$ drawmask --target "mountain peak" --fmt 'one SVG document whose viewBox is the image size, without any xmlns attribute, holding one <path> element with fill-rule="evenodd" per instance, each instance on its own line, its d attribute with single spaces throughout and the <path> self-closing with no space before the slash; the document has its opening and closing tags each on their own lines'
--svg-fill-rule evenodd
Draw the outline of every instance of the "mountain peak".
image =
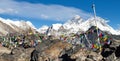
<svg viewBox="0 0 120 61">
<path fill-rule="evenodd" d="M 34 25 L 29 21 L 17 20 L 5 19 L 0 17 L 0 32 L 1 30 L 0 35 L 6 35 L 8 33 L 20 33 L 28 32 L 28 30 L 33 30 L 33 32 L 35 32 L 35 28 L 36 29 Z M 23 32 L 23 31 L 24 31 L 25 32 Z"/>
<path fill-rule="evenodd" d="M 92 17 L 87 20 L 84 21 L 79 15 L 74 16 L 73 18 L 62 25 L 63 24 L 53 24 L 53 26 L 52 26 L 54 30 L 58 31 L 58 30 L 61 26 L 61 25 L 65 28 L 63 29 L 70 30 L 66 32 L 71 33 L 76 33 L 80 30 L 86 32 L 89 28 L 93 26 L 98 26 L 96 27 L 103 31 L 116 35 L 120 35 L 120 33 L 119 33 L 115 30 L 109 25 L 108 24 L 109 21 L 104 19 L 100 17 L 95 17 L 97 18 Z"/>
<path fill-rule="evenodd" d="M 75 24 L 80 24 L 85 21 L 78 15 L 75 15 L 72 19 L 67 21 L 64 25 L 72 24 L 77 25 Z"/>
<path fill-rule="evenodd" d="M 75 15 L 70 21 L 73 23 L 78 24 L 82 23 L 83 22 L 85 21 L 78 15 Z"/>
</svg>

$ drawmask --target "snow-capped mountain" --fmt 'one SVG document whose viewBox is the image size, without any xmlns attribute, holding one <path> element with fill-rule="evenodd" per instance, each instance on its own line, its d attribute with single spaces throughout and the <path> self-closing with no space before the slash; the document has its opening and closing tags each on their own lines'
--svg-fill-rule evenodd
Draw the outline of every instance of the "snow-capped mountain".
<svg viewBox="0 0 120 61">
<path fill-rule="evenodd" d="M 39 33 L 45 33 L 46 31 L 46 30 L 50 27 L 45 25 L 43 26 L 37 30 Z"/>
<path fill-rule="evenodd" d="M 91 26 L 96 26 L 97 25 L 98 28 L 99 28 L 100 30 L 105 31 L 111 33 L 111 34 L 115 34 L 116 35 L 120 34 L 120 33 L 119 33 L 110 26 L 107 23 L 108 21 L 102 18 L 98 17 L 95 20 L 94 18 L 89 18 L 88 20 L 85 21 L 84 22 L 80 23 L 77 25 L 74 26 L 74 24 L 71 24 L 69 25 L 68 23 L 67 26 L 69 26 L 70 27 L 70 25 L 73 27 L 75 27 L 75 28 L 73 28 L 74 30 L 79 30 L 79 29 L 83 31 L 87 31 Z M 77 28 L 76 28 L 77 27 Z"/>
<path fill-rule="evenodd" d="M 24 20 L 19 21 L 15 21 L 8 19 L 0 18 L 0 35 L 6 35 L 8 33 L 13 33 L 20 32 L 18 33 L 25 31 L 27 31 L 31 29 L 32 32 L 33 30 L 33 33 L 35 29 L 36 29 L 34 25 L 29 21 L 22 21 Z"/>
<path fill-rule="evenodd" d="M 53 30 L 52 32 L 47 30 L 51 30 L 49 29 L 54 30 L 54 34 L 56 31 L 56 33 L 60 33 L 58 31 L 61 27 L 61 26 L 65 29 L 63 30 L 67 30 L 66 34 L 67 33 L 78 33 L 76 32 L 81 31 L 85 32 L 92 26 L 96 26 L 96 24 L 98 28 L 103 31 L 107 32 L 111 34 L 118 35 L 120 35 L 120 31 L 119 33 L 118 31 L 113 29 L 110 25 L 107 24 L 108 21 L 100 17 L 97 17 L 95 20 L 94 17 L 87 19 L 89 20 L 84 20 L 78 15 L 76 15 L 76 16 L 72 18 L 72 19 L 67 21 L 66 23 L 62 24 L 54 24 L 46 30 L 47 32 L 47 33 L 51 33 L 52 35 Z"/>
<path fill-rule="evenodd" d="M 85 19 L 84 21 L 80 16 L 76 15 L 76 16 L 71 19 L 73 20 L 68 20 L 64 25 L 63 23 L 63 27 L 66 29 L 69 29 L 70 33 L 73 32 L 71 33 L 75 33 L 80 30 L 80 24 L 84 23 Z"/>
<path fill-rule="evenodd" d="M 97 26 L 100 30 L 105 31 L 111 34 L 116 35 L 120 35 L 120 30 L 114 30 L 111 26 L 107 24 L 107 20 L 103 19 L 104 18 L 97 17 L 96 19 L 92 18 L 87 19 L 89 20 L 84 20 L 78 15 L 76 15 L 76 16 L 71 19 L 72 20 L 69 20 L 63 24 L 58 23 L 54 24 L 51 25 L 53 26 L 42 26 L 41 28 L 37 29 L 35 27 L 30 21 L 22 21 L 24 20 L 16 21 L 8 19 L 0 18 L 0 35 L 6 35 L 8 33 L 13 33 L 18 32 L 20 33 L 24 31 L 24 32 L 30 30 L 32 30 L 34 32 L 38 31 L 40 33 L 45 33 L 49 35 L 53 34 L 52 35 L 68 34 L 73 33 L 77 33 L 83 31 L 81 32 L 85 32 L 92 26 L 96 26 L 97 24 Z"/>
</svg>

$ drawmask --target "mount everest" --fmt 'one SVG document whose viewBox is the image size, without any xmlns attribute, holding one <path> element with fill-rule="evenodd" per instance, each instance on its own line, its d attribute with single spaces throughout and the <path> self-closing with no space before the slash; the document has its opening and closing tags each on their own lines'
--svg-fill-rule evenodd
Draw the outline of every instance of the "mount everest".
<svg viewBox="0 0 120 61">
<path fill-rule="evenodd" d="M 120 35 L 120 30 L 116 30 L 111 27 L 111 26 L 107 24 L 107 20 L 104 19 L 99 17 L 96 18 L 96 22 L 95 24 L 95 19 L 93 17 L 86 20 L 82 19 L 79 15 L 77 15 L 74 17 L 70 20 L 69 20 L 63 24 L 60 23 L 52 24 L 52 26 L 48 26 L 44 25 L 38 29 L 36 28 L 35 27 L 30 21 L 22 21 L 24 20 L 16 21 L 8 19 L 0 18 L 0 35 L 5 35 L 10 32 L 11 33 L 18 32 L 20 33 L 24 31 L 28 31 L 30 29 L 34 32 L 38 31 L 40 33 L 45 33 L 49 35 L 56 35 L 65 34 L 76 33 L 81 32 L 85 32 L 92 26 L 96 26 L 97 24 L 97 27 L 101 30 L 109 33 L 115 35 Z"/>
<path fill-rule="evenodd" d="M 63 30 L 65 31 L 61 33 L 69 33 L 67 34 L 71 33 L 84 32 L 85 32 L 92 26 L 96 26 L 97 24 L 97 27 L 101 30 L 109 33 L 115 35 L 120 35 L 120 31 L 114 29 L 109 25 L 107 23 L 108 21 L 100 17 L 97 17 L 95 20 L 94 17 L 90 18 L 86 20 L 84 20 L 78 15 L 77 15 L 74 17 L 70 20 L 69 20 L 63 24 L 58 23 L 56 24 L 52 24 L 52 26 L 48 27 L 49 26 L 44 26 L 38 29 L 40 30 L 39 32 L 41 32 L 42 29 L 43 30 L 45 31 L 43 32 L 47 31 L 48 35 L 53 34 L 54 36 L 55 32 L 57 34 L 59 34 L 59 30 Z M 96 20 L 96 24 L 95 22 Z"/>
</svg>

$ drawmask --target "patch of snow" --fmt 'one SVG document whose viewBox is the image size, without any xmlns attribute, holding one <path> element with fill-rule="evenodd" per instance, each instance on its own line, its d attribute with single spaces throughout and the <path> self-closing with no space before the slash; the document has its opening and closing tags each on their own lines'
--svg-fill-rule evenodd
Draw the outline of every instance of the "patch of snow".
<svg viewBox="0 0 120 61">
<path fill-rule="evenodd" d="M 45 33 L 49 27 L 46 25 L 44 25 L 37 30 L 39 33 Z"/>
<path fill-rule="evenodd" d="M 26 22 L 27 24 L 28 25 L 34 29 L 36 29 L 36 27 L 29 21 Z"/>
<path fill-rule="evenodd" d="M 57 30 L 63 25 L 59 23 L 56 24 L 52 24 L 52 29 Z"/>
</svg>

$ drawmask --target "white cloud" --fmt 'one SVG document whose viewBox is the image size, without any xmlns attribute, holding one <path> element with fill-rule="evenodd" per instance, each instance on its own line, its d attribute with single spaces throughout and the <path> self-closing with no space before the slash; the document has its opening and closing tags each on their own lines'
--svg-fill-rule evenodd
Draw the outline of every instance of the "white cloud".
<svg viewBox="0 0 120 61">
<path fill-rule="evenodd" d="M 67 20 L 75 16 L 75 15 L 79 15 L 84 18 L 87 18 L 91 16 L 92 15 L 88 13 L 80 9 L 79 9 L 72 7 L 68 7 L 60 5 L 53 5 L 55 4 L 51 5 L 46 5 L 38 3 L 40 4 L 34 4 L 26 2 L 19 2 L 12 0 L 1 0 L 0 3 L 0 14 L 6 14 L 18 16 L 25 17 L 35 18 L 40 19 L 44 19 L 59 20 L 64 20 L 62 21 Z"/>
<path fill-rule="evenodd" d="M 42 13 L 40 17 L 45 18 L 43 19 L 48 19 L 48 16 L 43 14 Z"/>
</svg>

